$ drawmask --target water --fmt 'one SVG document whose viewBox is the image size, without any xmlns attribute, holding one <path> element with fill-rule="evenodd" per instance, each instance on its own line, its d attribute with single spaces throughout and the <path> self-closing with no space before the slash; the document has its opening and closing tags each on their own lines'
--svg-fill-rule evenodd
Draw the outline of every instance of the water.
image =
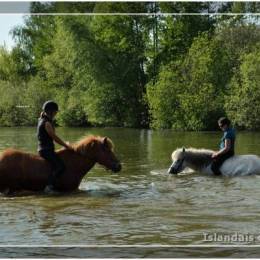
<svg viewBox="0 0 260 260">
<path fill-rule="evenodd" d="M 28 250 L 32 250 L 26 255 L 35 256 L 82 256 L 147 257 L 182 256 L 230 256 L 237 257 L 245 254 L 249 256 L 258 256 L 258 248 L 249 248 L 243 253 L 239 247 L 229 248 L 199 248 L 199 246 L 222 244 L 227 245 L 260 245 L 258 238 L 260 231 L 260 206 L 259 202 L 260 194 L 260 176 L 254 176 L 230 178 L 204 176 L 199 173 L 189 173 L 176 176 L 166 174 L 167 169 L 171 162 L 170 157 L 172 151 L 178 147 L 202 147 L 210 149 L 217 149 L 217 145 L 221 136 L 221 132 L 185 133 L 178 133 L 171 131 L 157 131 L 110 128 L 95 129 L 81 128 L 58 128 L 57 132 L 65 140 L 75 142 L 87 134 L 93 134 L 111 137 L 115 145 L 115 151 L 122 162 L 123 168 L 122 172 L 118 174 L 107 173 L 101 166 L 95 166 L 85 177 L 80 187 L 81 191 L 70 194 L 50 195 L 36 195 L 12 197 L 1 196 L 0 227 L 1 246 L 9 245 L 36 246 L 32 249 L 26 249 L 2 248 L 1 255 L 17 257 Z M 0 149 L 3 150 L 8 147 L 14 147 L 28 151 L 34 152 L 37 146 L 34 128 L 0 128 Z M 260 133 L 245 133 L 238 133 L 236 152 L 240 154 L 250 153 L 260 155 Z M 239 235 L 245 238 L 242 242 L 205 241 L 205 234 L 215 234 L 224 235 Z M 100 245 L 105 247 L 91 250 L 70 248 L 59 250 L 59 248 L 37 248 L 38 245 L 47 246 L 59 245 L 68 246 Z M 247 241 L 245 236 L 254 235 L 254 241 Z M 122 248 L 119 246 L 134 246 L 145 246 L 132 248 Z M 112 244 L 120 248 L 111 248 Z"/>
</svg>

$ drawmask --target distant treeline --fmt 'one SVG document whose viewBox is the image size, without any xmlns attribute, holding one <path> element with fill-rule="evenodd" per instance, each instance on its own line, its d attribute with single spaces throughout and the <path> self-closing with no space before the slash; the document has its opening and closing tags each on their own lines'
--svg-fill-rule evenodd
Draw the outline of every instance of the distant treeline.
<svg viewBox="0 0 260 260">
<path fill-rule="evenodd" d="M 244 2 L 213 3 L 165 2 L 150 3 L 146 2 L 64 3 L 59 2 L 43 3 L 31 3 L 31 12 L 44 13 L 82 13 L 86 12 L 99 13 L 131 13 L 137 15 L 70 15 L 26 16 L 24 25 L 13 29 L 12 33 L 16 43 L 15 47 L 9 52 L 5 46 L 0 47 L 0 126 L 25 125 L 35 125 L 44 101 L 50 99 L 57 101 L 61 108 L 57 118 L 60 125 L 75 126 L 91 125 L 96 126 L 148 127 L 159 128 L 170 128 L 178 130 L 211 130 L 217 127 L 217 119 L 221 116 L 227 115 L 238 128 L 252 130 L 260 129 L 260 30 L 258 17 L 253 15 L 249 16 L 243 13 L 260 12 L 260 3 Z M 240 15 L 202 15 L 206 13 L 241 13 Z M 176 13 L 196 13 L 201 15 L 176 15 Z M 149 15 L 138 15 L 137 13 L 152 13 Z"/>
</svg>

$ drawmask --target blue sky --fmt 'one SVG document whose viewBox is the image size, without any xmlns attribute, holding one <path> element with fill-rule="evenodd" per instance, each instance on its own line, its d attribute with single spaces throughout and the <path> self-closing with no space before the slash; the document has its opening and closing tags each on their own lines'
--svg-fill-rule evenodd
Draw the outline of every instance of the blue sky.
<svg viewBox="0 0 260 260">
<path fill-rule="evenodd" d="M 14 40 L 13 42 L 12 37 L 9 33 L 12 28 L 18 25 L 22 25 L 23 23 L 23 15 L 21 14 L 11 14 L 13 15 L 7 14 L 0 14 L 0 45 L 4 45 L 4 42 L 9 50 L 10 50 L 14 44 Z"/>
</svg>

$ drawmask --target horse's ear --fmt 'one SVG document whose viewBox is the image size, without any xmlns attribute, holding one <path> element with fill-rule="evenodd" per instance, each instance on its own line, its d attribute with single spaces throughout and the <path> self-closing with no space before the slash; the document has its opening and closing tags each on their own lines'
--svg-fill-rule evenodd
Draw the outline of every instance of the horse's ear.
<svg viewBox="0 0 260 260">
<path fill-rule="evenodd" d="M 108 146 L 108 138 L 106 137 L 105 136 L 102 140 L 102 144 L 105 146 Z"/>
<path fill-rule="evenodd" d="M 185 147 L 183 147 L 182 150 L 183 153 L 185 153 Z"/>
</svg>

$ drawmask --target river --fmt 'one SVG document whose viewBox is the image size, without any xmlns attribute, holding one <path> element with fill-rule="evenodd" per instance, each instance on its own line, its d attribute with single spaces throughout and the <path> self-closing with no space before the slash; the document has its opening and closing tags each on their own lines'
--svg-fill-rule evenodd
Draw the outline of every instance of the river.
<svg viewBox="0 0 260 260">
<path fill-rule="evenodd" d="M 159 131 L 113 128 L 57 128 L 57 134 L 67 141 L 74 142 L 88 134 L 92 134 L 111 137 L 115 145 L 115 152 L 122 162 L 123 170 L 117 174 L 110 173 L 97 165 L 87 174 L 80 186 L 81 192 L 71 194 L 45 195 L 37 195 L 10 197 L 1 196 L 0 226 L 1 248 L 1 256 L 19 256 L 46 257 L 57 256 L 66 257 L 81 256 L 104 257 L 108 256 L 119 257 L 163 257 L 184 256 L 188 257 L 203 256 L 259 256 L 257 247 L 240 249 L 242 244 L 253 246 L 260 244 L 260 204 L 260 176 L 237 177 L 231 178 L 203 176 L 199 173 L 192 173 L 175 176 L 166 174 L 167 169 L 171 162 L 170 157 L 172 151 L 178 147 L 191 147 L 217 149 L 222 132 L 176 132 L 169 130 Z M 0 150 L 12 147 L 35 153 L 37 146 L 35 128 L 14 128 L 0 128 Z M 237 135 L 236 154 L 260 154 L 260 133 L 242 132 Z M 234 247 L 216 247 L 220 244 L 227 246 L 232 244 Z M 87 250 L 85 246 L 94 247 Z M 229 236 L 234 236 L 227 242 Z M 220 240 L 225 236 L 225 241 Z"/>
</svg>

